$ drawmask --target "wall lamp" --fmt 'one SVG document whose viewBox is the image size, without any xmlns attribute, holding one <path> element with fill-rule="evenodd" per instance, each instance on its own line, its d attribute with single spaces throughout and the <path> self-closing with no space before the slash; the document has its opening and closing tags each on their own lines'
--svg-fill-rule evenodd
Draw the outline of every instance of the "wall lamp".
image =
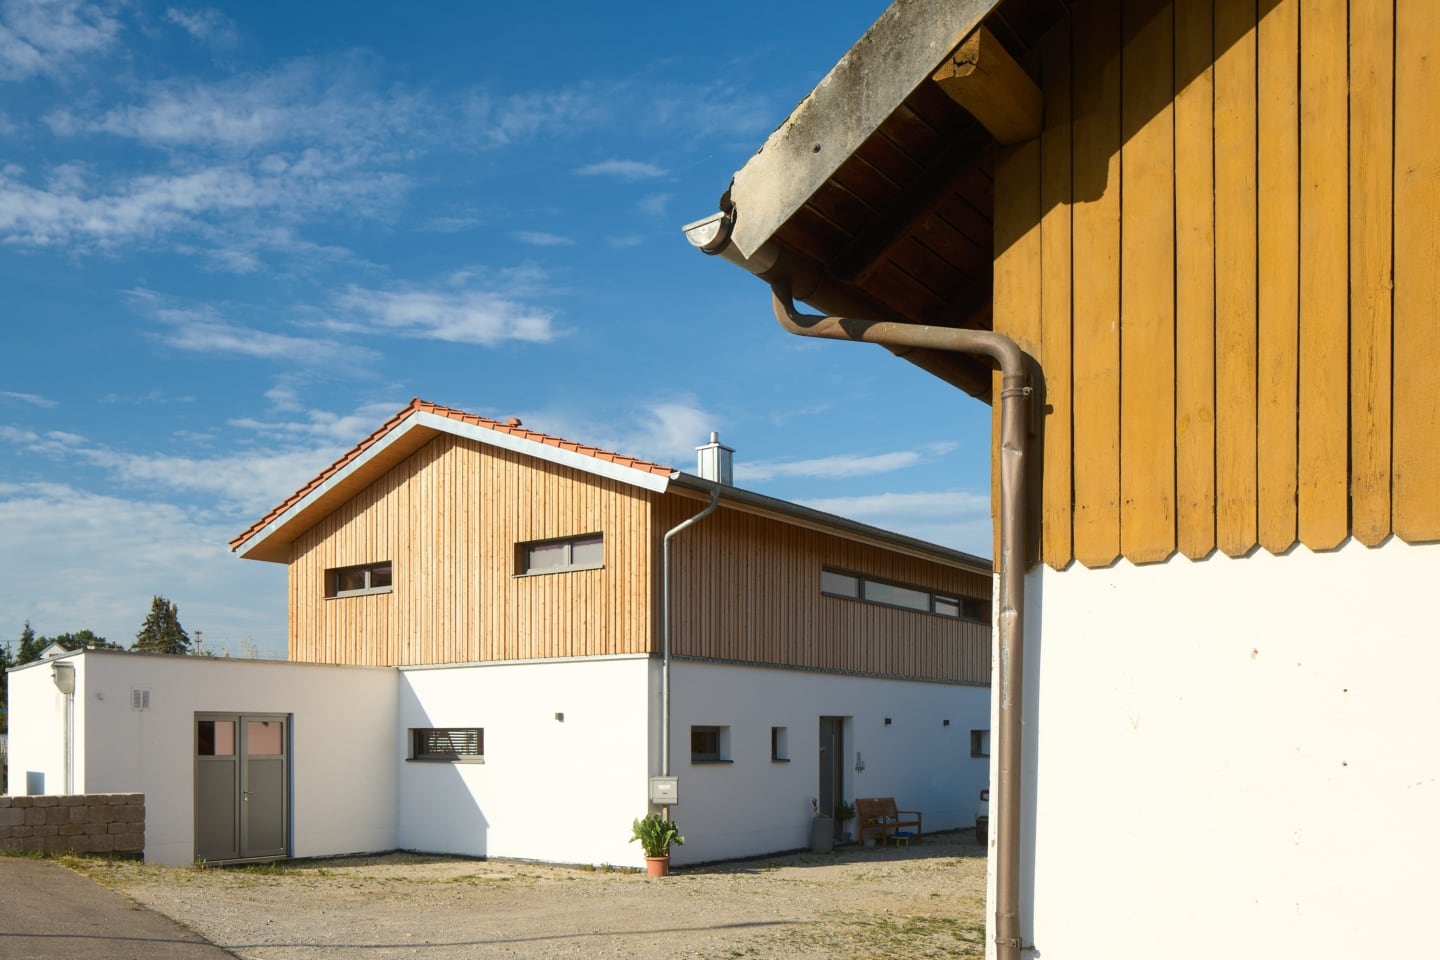
<svg viewBox="0 0 1440 960">
<path fill-rule="evenodd" d="M 52 679 L 56 687 L 62 694 L 69 695 L 73 694 L 75 689 L 75 669 L 73 664 L 56 662 L 52 666 Z"/>
</svg>

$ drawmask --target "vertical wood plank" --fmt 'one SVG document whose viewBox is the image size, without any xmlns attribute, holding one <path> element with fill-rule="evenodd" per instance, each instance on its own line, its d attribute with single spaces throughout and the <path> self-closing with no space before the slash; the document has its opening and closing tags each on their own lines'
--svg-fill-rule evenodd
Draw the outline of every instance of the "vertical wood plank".
<svg viewBox="0 0 1440 960">
<path fill-rule="evenodd" d="M 1350 343 L 1351 533 L 1363 544 L 1376 547 L 1391 532 L 1391 318 L 1394 95 L 1394 0 L 1351 0 L 1350 11 Z"/>
<path fill-rule="evenodd" d="M 1084 412 L 1074 420 L 1074 492 L 1073 535 L 1076 558 L 1087 567 L 1108 567 L 1120 554 L 1119 478 L 1119 389 L 1120 117 L 1119 4 L 1093 5 L 1080 20 L 1075 49 L 1072 231 L 1074 312 L 1072 334 L 1073 409 Z"/>
<path fill-rule="evenodd" d="M 1042 560 L 1056 570 L 1065 567 L 1073 557 L 1072 524 L 1072 482 L 1071 325 L 1073 305 L 1071 295 L 1071 132 L 1073 120 L 1071 98 L 1071 18 L 1067 19 L 1042 42 L 1041 54 L 1044 89 L 1044 125 L 1041 137 L 1041 369 L 1045 382 L 1044 401 L 1048 409 L 1044 421 L 1041 537 Z"/>
<path fill-rule="evenodd" d="M 1216 371 L 1216 518 L 1218 547 L 1229 556 L 1243 556 L 1256 545 L 1256 45 L 1254 0 L 1215 0 L 1215 71 Z"/>
<path fill-rule="evenodd" d="M 1121 545 L 1124 556 L 1137 564 L 1168 559 L 1175 549 L 1174 320 L 1174 121 L 1172 103 L 1173 53 L 1173 11 L 1171 5 L 1153 0 L 1126 0 L 1123 11 L 1125 40 L 1122 59 L 1121 327 Z"/>
<path fill-rule="evenodd" d="M 1258 535 L 1260 544 L 1275 555 L 1284 552 L 1297 541 L 1297 439 L 1299 294 L 1299 96 L 1298 83 L 1300 0 L 1278 0 L 1258 24 L 1258 172 L 1259 194 L 1258 242 L 1259 293 L 1258 297 L 1257 408 Z"/>
<path fill-rule="evenodd" d="M 995 328 L 1012 338 L 1023 351 L 1033 357 L 1041 356 L 1040 146 L 1038 140 L 1031 140 L 1016 146 L 1002 149 L 997 157 L 995 175 L 995 246 L 993 302 Z M 1042 492 L 1031 482 L 1025 506 L 1029 529 L 1035 530 L 1040 514 L 1038 506 Z M 1031 558 L 1024 555 L 1027 544 L 1017 544 L 1027 567 Z M 992 505 L 992 514 L 999 510 L 998 490 Z M 995 390 L 993 407 L 998 409 L 1000 392 Z"/>
<path fill-rule="evenodd" d="M 1192 559 L 1202 559 L 1215 548 L 1215 319 L 1214 124 L 1213 8 L 1210 0 L 1195 0 L 1176 5 L 1175 122 L 1176 286 L 1176 507 L 1177 546 L 1182 554 Z"/>
<path fill-rule="evenodd" d="M 1346 0 L 1317 0 L 1306 5 L 1301 21 L 1300 225 L 1301 229 L 1300 313 L 1305 319 L 1300 338 L 1299 482 L 1298 517 L 1300 541 L 1313 549 L 1330 549 L 1344 540 L 1348 531 L 1348 339 L 1347 60 Z"/>
</svg>

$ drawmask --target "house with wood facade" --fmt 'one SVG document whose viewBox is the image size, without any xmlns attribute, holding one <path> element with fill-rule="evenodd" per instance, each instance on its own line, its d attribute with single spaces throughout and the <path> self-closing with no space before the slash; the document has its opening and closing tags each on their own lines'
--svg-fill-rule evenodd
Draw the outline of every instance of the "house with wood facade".
<svg viewBox="0 0 1440 960">
<path fill-rule="evenodd" d="M 144 791 L 151 820 L 146 856 L 163 862 L 226 861 L 395 849 L 583 863 L 640 864 L 643 852 L 628 839 L 632 819 L 662 808 L 681 824 L 688 843 L 672 852 L 676 865 L 809 847 L 815 811 L 861 795 L 895 796 L 923 812 L 928 830 L 971 826 L 988 771 L 991 573 L 989 561 L 733 486 L 730 451 L 711 435 L 695 475 L 417 399 L 230 543 L 237 555 L 288 567 L 290 664 L 265 664 L 89 651 L 62 659 L 74 673 L 68 698 L 43 668 L 15 671 L 11 789 L 35 772 L 76 792 Z M 68 715 L 70 726 L 28 721 Z"/>
<path fill-rule="evenodd" d="M 999 596 L 989 955 L 1078 957 L 1347 956 L 1411 953 L 1437 887 L 1429 875 L 1440 854 L 1434 814 L 1440 782 L 1440 631 L 1429 594 L 1440 578 L 1440 139 L 1433 98 L 1440 81 L 1440 7 L 1424 0 L 897 0 L 736 174 L 715 214 L 686 227 L 693 244 L 749 270 L 771 288 L 758 304 L 796 333 L 879 343 L 1014 420 L 995 448 L 1000 567 L 1015 567 L 1014 587 Z M 1004 381 L 989 356 L 1014 357 Z"/>
</svg>

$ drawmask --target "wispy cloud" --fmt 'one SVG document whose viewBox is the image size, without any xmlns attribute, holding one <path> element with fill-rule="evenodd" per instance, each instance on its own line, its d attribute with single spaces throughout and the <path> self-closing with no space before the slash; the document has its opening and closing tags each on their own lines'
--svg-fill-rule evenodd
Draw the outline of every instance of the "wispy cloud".
<svg viewBox="0 0 1440 960">
<path fill-rule="evenodd" d="M 746 461 L 735 466 L 736 479 L 748 482 L 764 481 L 780 478 L 806 478 L 829 479 L 877 475 L 916 466 L 927 459 L 922 453 L 915 451 L 897 451 L 879 454 L 858 455 L 840 455 L 793 461 Z"/>
<path fill-rule="evenodd" d="M 723 419 L 703 407 L 693 398 L 682 397 L 640 404 L 614 418 L 577 417 L 572 410 L 547 409 L 523 413 L 522 418 L 526 424 L 544 432 L 659 463 L 690 469 L 695 460 L 695 449 L 707 440 L 709 432 L 723 428 Z"/>
<path fill-rule="evenodd" d="M 658 178 L 666 175 L 666 170 L 652 163 L 631 160 L 612 159 L 590 164 L 576 168 L 575 174 L 586 177 L 599 176 L 615 177 L 626 180 L 638 180 Z"/>
<path fill-rule="evenodd" d="M 805 499 L 798 501 L 813 508 L 958 549 L 983 557 L 992 553 L 992 530 L 988 495 L 960 490 L 924 492 L 891 492 L 872 495 Z"/>
<path fill-rule="evenodd" d="M 0 80 L 22 80 L 42 74 L 58 74 L 70 67 L 81 56 L 103 50 L 114 42 L 120 29 L 119 21 L 100 4 L 79 0 L 5 0 L 0 6 Z"/>
<path fill-rule="evenodd" d="M 136 289 L 125 292 L 131 306 L 160 325 L 159 339 L 171 348 L 200 353 L 230 354 L 303 366 L 320 365 L 330 367 L 366 364 L 375 358 L 375 353 L 367 348 L 346 344 L 338 339 L 273 332 L 227 319 L 213 306 L 187 303 L 150 290 Z"/>
<path fill-rule="evenodd" d="M 672 196 L 667 193 L 655 193 L 642 198 L 637 204 L 637 209 L 645 215 L 653 217 L 661 217 L 666 216 Z"/>
<path fill-rule="evenodd" d="M 571 246 L 577 242 L 572 238 L 556 234 L 538 231 L 518 231 L 513 235 L 520 242 L 535 246 L 548 247 Z"/>
<path fill-rule="evenodd" d="M 237 37 L 234 23 L 222 13 L 212 8 L 201 8 L 183 9 L 175 7 L 168 7 L 165 13 L 165 20 L 178 26 L 197 40 L 207 41 L 221 45 L 229 45 L 234 43 Z"/>
<path fill-rule="evenodd" d="M 552 312 L 525 302 L 516 292 L 481 285 L 473 275 L 463 274 L 453 278 L 449 286 L 427 289 L 418 288 L 376 289 L 352 285 L 336 298 L 333 311 L 323 325 L 338 332 L 359 332 L 489 346 L 508 341 L 543 343 L 559 337 Z"/>
<path fill-rule="evenodd" d="M 29 393 L 9 391 L 0 391 L 0 398 L 44 408 L 51 408 L 57 405 L 56 401 L 43 396 Z"/>
</svg>

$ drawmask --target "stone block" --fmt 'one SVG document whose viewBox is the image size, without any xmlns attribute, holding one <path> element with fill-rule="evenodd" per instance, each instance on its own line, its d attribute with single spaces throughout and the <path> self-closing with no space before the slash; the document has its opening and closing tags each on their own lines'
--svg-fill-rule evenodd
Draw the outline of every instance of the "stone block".
<svg viewBox="0 0 1440 960">
<path fill-rule="evenodd" d="M 114 839 L 114 852 L 135 852 L 142 851 L 144 847 L 144 834 L 136 832 L 116 835 Z"/>
<path fill-rule="evenodd" d="M 120 821 L 112 821 L 108 824 L 107 833 L 113 835 L 121 834 L 127 832 L 131 829 L 131 825 Z"/>
<path fill-rule="evenodd" d="M 85 824 L 79 823 L 68 823 L 58 826 L 58 832 L 59 836 L 66 837 L 79 837 L 85 835 Z"/>
<path fill-rule="evenodd" d="M 145 813 L 143 806 L 137 805 L 129 805 L 119 808 L 115 813 L 115 819 L 121 822 L 134 823 L 139 822 L 143 822 Z"/>
<path fill-rule="evenodd" d="M 53 795 L 32 796 L 32 805 L 36 807 L 53 807 L 58 805 L 58 797 Z"/>
<path fill-rule="evenodd" d="M 69 822 L 70 818 L 68 809 L 57 806 L 44 808 L 45 823 L 56 825 Z"/>
<path fill-rule="evenodd" d="M 83 795 L 66 795 L 58 797 L 58 806 L 77 806 L 84 805 L 87 798 Z"/>
<path fill-rule="evenodd" d="M 77 805 L 68 808 L 67 818 L 70 823 L 82 823 L 86 821 L 90 814 L 91 807 Z"/>
<path fill-rule="evenodd" d="M 25 810 L 25 824 L 32 825 L 43 824 L 45 821 L 45 815 L 46 811 L 42 808 L 31 807 Z"/>
<path fill-rule="evenodd" d="M 98 853 L 107 853 L 115 851 L 115 838 L 107 834 L 102 835 L 96 835 L 89 837 L 89 844 L 91 852 Z"/>
<path fill-rule="evenodd" d="M 12 798 L 7 795 L 0 795 L 0 809 L 8 808 L 12 805 L 11 802 Z"/>
<path fill-rule="evenodd" d="M 32 835 L 36 837 L 46 838 L 58 836 L 60 826 L 56 825 L 45 824 L 43 825 L 38 825 L 32 828 Z"/>
<path fill-rule="evenodd" d="M 25 819 L 25 809 L 13 808 L 0 808 L 0 826 L 7 827 L 23 824 Z"/>
<path fill-rule="evenodd" d="M 22 825 L 9 828 L 11 838 L 27 838 L 34 835 L 34 827 L 27 825 Z"/>
<path fill-rule="evenodd" d="M 11 806 L 19 808 L 29 808 L 33 806 L 33 798 L 29 796 L 14 796 L 10 798 Z"/>
</svg>

